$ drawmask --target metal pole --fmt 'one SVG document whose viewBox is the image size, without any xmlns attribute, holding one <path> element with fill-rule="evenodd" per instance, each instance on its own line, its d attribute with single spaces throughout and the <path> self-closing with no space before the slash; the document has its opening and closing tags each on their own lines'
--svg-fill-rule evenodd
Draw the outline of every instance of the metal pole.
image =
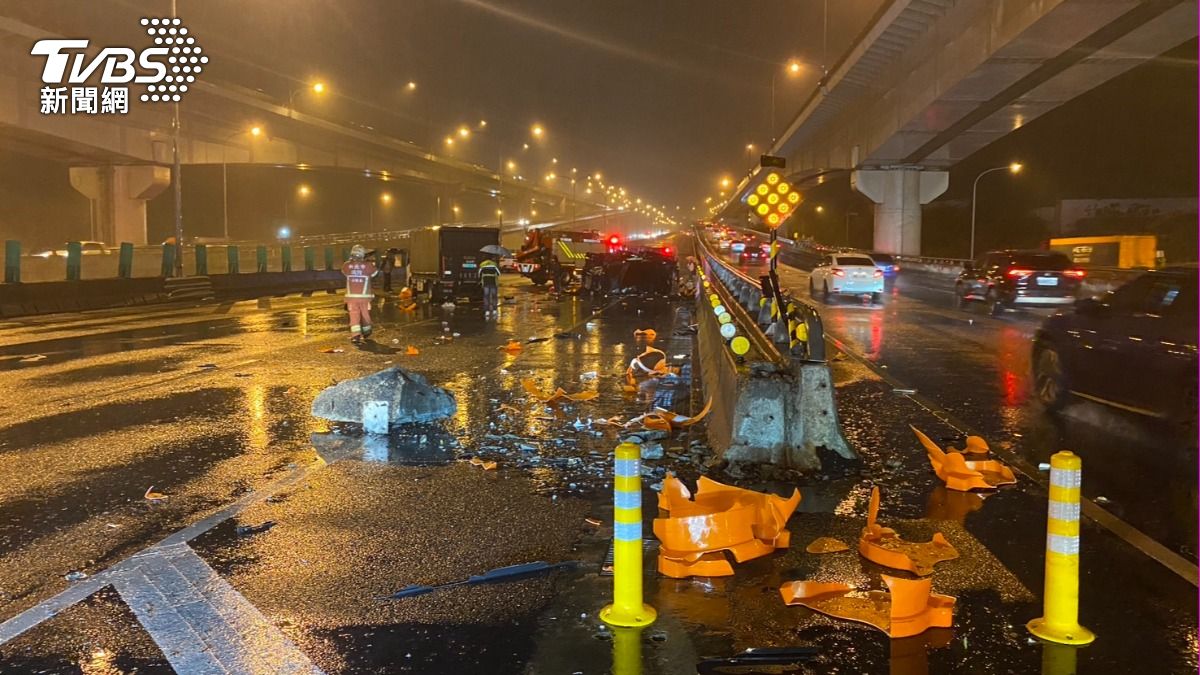
<svg viewBox="0 0 1200 675">
<path fill-rule="evenodd" d="M 986 171 L 979 174 L 974 181 L 972 191 L 971 214 L 970 242 L 969 255 L 969 259 L 973 261 L 975 258 L 975 243 L 976 221 L 976 204 L 977 188 L 979 181 L 986 172 Z"/>
<path fill-rule="evenodd" d="M 224 238 L 227 242 L 229 239 L 227 192 L 227 164 L 224 160 L 222 163 L 222 185 L 223 207 L 223 224 Z"/>
<path fill-rule="evenodd" d="M 777 73 L 772 75 L 771 86 L 770 119 L 770 125 L 769 134 L 771 139 L 772 147 L 776 139 L 775 135 L 776 115 L 775 107 L 776 91 L 776 81 Z"/>
<path fill-rule="evenodd" d="M 173 106 L 173 132 L 172 137 L 173 159 L 174 209 L 175 252 L 174 271 L 174 276 L 183 277 L 183 231 L 181 177 L 181 165 L 179 147 L 180 124 L 179 103 L 175 102 Z M 172 17 L 177 19 L 177 0 L 172 0 Z"/>
</svg>

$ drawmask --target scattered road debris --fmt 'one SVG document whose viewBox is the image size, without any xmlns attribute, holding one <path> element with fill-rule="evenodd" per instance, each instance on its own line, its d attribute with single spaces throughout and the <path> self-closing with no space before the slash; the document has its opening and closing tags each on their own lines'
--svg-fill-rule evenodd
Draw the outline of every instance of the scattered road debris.
<svg viewBox="0 0 1200 675">
<path fill-rule="evenodd" d="M 71 571 L 64 576 L 65 580 L 72 582 L 79 581 L 89 578 L 85 572 L 79 571 Z"/>
<path fill-rule="evenodd" d="M 495 461 L 487 461 L 477 457 L 473 457 L 469 460 L 472 465 L 480 467 L 486 471 L 489 470 L 496 470 L 499 464 Z"/>
<path fill-rule="evenodd" d="M 574 402 L 580 402 L 593 400 L 599 396 L 599 392 L 591 391 L 580 392 L 576 394 L 568 394 L 560 387 L 556 389 L 553 393 L 547 393 L 540 388 L 534 380 L 526 378 L 521 380 L 522 387 L 530 396 L 543 403 L 550 405 L 555 405 L 564 400 L 568 400 Z"/>
<path fill-rule="evenodd" d="M 18 360 L 19 363 L 28 363 L 35 362 L 43 360 L 47 358 L 47 356 L 43 354 L 36 354 L 25 357 Z"/>
<path fill-rule="evenodd" d="M 809 553 L 814 554 L 820 554 L 840 552 L 850 550 L 849 545 L 837 539 L 829 537 L 819 537 L 808 544 L 805 550 Z"/>
<path fill-rule="evenodd" d="M 630 420 L 625 425 L 626 429 L 639 423 L 646 429 L 665 431 L 669 433 L 677 428 L 685 428 L 693 425 L 700 421 L 710 412 L 712 404 L 712 398 L 710 397 L 701 411 L 695 416 L 687 417 L 662 408 L 656 408 L 651 412 Z"/>
<path fill-rule="evenodd" d="M 893 638 L 912 637 L 932 627 L 947 628 L 952 627 L 955 598 L 931 592 L 931 579 L 908 580 L 886 575 L 880 575 L 891 592 L 871 591 L 862 596 L 847 596 L 854 589 L 846 584 L 797 581 L 785 583 L 779 589 L 785 604 L 803 606 L 834 617 L 867 624 L 877 628 Z"/>
<path fill-rule="evenodd" d="M 322 353 L 331 354 L 340 353 L 344 353 L 345 350 L 343 348 L 333 347 L 323 349 L 319 351 Z"/>
<path fill-rule="evenodd" d="M 820 652 L 817 647 L 804 647 L 790 648 L 752 648 L 731 657 L 705 659 L 697 664 L 697 675 L 727 675 L 737 673 L 771 673 L 777 675 L 789 675 L 810 672 L 800 664 L 816 659 Z"/>
<path fill-rule="evenodd" d="M 954 448 L 944 451 L 930 438 L 914 427 L 909 425 L 925 449 L 935 474 L 952 490 L 965 491 L 976 489 L 995 489 L 1001 486 L 1016 483 L 1015 477 L 1010 468 L 997 460 L 987 459 L 989 448 L 985 440 L 977 436 L 968 436 L 965 450 L 958 452 Z M 975 460 L 966 460 L 964 453 L 983 458 Z"/>
<path fill-rule="evenodd" d="M 269 520 L 256 525 L 239 525 L 235 527 L 235 532 L 238 537 L 245 537 L 267 531 L 276 525 L 275 521 Z"/>
<path fill-rule="evenodd" d="M 415 347 L 411 345 L 408 345 L 404 355 L 411 356 L 415 356 L 420 354 L 420 350 Z"/>
<path fill-rule="evenodd" d="M 767 555 L 778 548 L 787 548 L 790 542 L 790 534 L 784 526 L 801 501 L 800 490 L 795 490 L 789 499 L 727 485 L 702 477 L 698 481 L 694 499 L 684 484 L 670 472 L 664 480 L 658 499 L 659 508 L 670 513 L 669 517 L 654 519 L 653 530 L 661 543 L 658 562 L 658 572 L 673 578 L 685 578 L 691 576 L 728 576 L 733 574 L 732 567 L 722 551 L 729 550 L 738 563 Z"/>
<path fill-rule="evenodd" d="M 520 342 L 510 340 L 505 346 L 498 348 L 501 351 L 505 351 L 511 353 L 516 353 L 522 351 L 523 347 Z"/>
<path fill-rule="evenodd" d="M 146 491 L 144 495 L 144 499 L 154 502 L 165 500 L 168 496 L 164 494 L 152 491 L 154 487 L 152 484 Z"/>
<path fill-rule="evenodd" d="M 402 599 L 422 595 L 450 587 L 508 582 L 518 580 L 559 570 L 574 569 L 579 565 L 580 561 L 569 561 L 551 564 L 541 561 L 493 569 L 480 575 L 473 575 L 467 579 L 438 585 L 410 585 L 389 596 L 384 596 L 379 599 Z"/>
<path fill-rule="evenodd" d="M 909 571 L 923 577 L 932 574 L 936 563 L 958 558 L 958 553 L 939 531 L 934 534 L 931 541 L 922 543 L 910 542 L 900 539 L 894 530 L 881 526 L 876 522 L 880 500 L 880 492 L 878 486 L 872 488 L 867 524 L 864 528 L 859 543 L 859 551 L 862 556 L 883 566 Z"/>
</svg>

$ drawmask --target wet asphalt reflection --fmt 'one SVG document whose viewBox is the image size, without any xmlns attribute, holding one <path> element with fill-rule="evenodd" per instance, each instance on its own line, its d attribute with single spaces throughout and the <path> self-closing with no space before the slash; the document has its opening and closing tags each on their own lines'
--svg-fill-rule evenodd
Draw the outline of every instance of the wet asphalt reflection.
<svg viewBox="0 0 1200 675">
<path fill-rule="evenodd" d="M 1067 448 L 1084 458 L 1084 494 L 1130 524 L 1195 562 L 1197 558 L 1197 457 L 1194 439 L 1184 438 L 1166 423 L 1077 398 L 1058 415 L 1048 414 L 1032 396 L 1030 350 L 1035 331 L 1051 310 L 1010 311 L 994 319 L 975 306 L 963 311 L 954 306 L 952 279 L 904 271 L 888 288 L 883 306 L 869 306 L 854 298 L 834 298 L 828 303 L 812 299 L 820 309 L 826 331 L 907 388 L 911 388 L 984 436 L 992 446 L 1016 450 L 1034 466 L 1048 461 L 1053 453 Z M 807 298 L 808 277 L 802 270 L 784 265 L 780 276 L 784 284 Z M 748 266 L 747 270 L 758 272 L 762 266 Z"/>
<path fill-rule="evenodd" d="M 612 537 L 611 461 L 620 433 L 594 423 L 611 415 L 627 419 L 659 404 L 682 412 L 697 411 L 705 398 L 692 379 L 693 337 L 675 332 L 692 322 L 690 303 L 661 299 L 554 298 L 517 280 L 507 280 L 500 320 L 483 323 L 479 309 L 426 307 L 411 315 L 386 302 L 376 310 L 377 341 L 362 351 L 347 344 L 342 308 L 327 297 L 227 309 L 233 319 L 201 306 L 172 317 L 188 327 L 147 326 L 147 314 L 129 311 L 89 342 L 71 322 L 27 334 L 12 354 L 32 354 L 56 339 L 64 355 L 0 372 L 9 390 L 52 389 L 37 400 L 7 400 L 0 440 L 0 618 L 6 618 L 68 585 L 62 576 L 74 570 L 92 573 L 291 471 L 312 468 L 299 482 L 272 494 L 190 542 L 193 549 L 323 670 L 332 673 L 620 673 L 624 655 L 643 673 L 694 673 L 699 660 L 762 646 L 814 646 L 819 654 L 804 672 L 1043 673 L 1042 663 L 1066 656 L 1028 641 L 1022 623 L 1039 612 L 1046 495 L 1028 481 L 987 497 L 940 489 L 919 452 L 896 453 L 914 443 L 907 423 L 924 424 L 937 440 L 953 439 L 953 431 L 854 362 L 833 363 L 842 427 L 864 460 L 805 476 L 773 471 L 729 475 L 708 469 L 702 428 L 660 440 L 663 458 L 643 463 L 645 536 L 649 539 L 656 485 L 670 469 L 690 483 L 702 473 L 747 487 L 784 493 L 799 484 L 805 499 L 789 524 L 793 547 L 738 566 L 730 578 L 674 580 L 654 574 L 655 544 L 645 555 L 646 599 L 659 610 L 659 621 L 639 634 L 613 634 L 595 616 L 611 596 L 611 578 L 599 574 Z M 884 490 L 881 521 L 916 541 L 942 530 L 962 556 L 939 566 L 934 589 L 959 597 L 954 627 L 903 640 L 779 602 L 778 585 L 792 579 L 840 580 L 878 590 L 883 569 L 852 552 L 814 557 L 802 548 L 816 536 L 834 536 L 854 545 L 872 484 Z M 1194 591 L 1089 527 L 1084 562 L 1087 621 L 1105 639 L 1076 654 L 1081 673 L 1184 672 L 1196 663 Z M 172 672 L 164 656 L 116 594 L 106 590 L 0 648 L 3 672 Z M 394 365 L 412 368 L 455 393 L 459 412 L 445 423 L 401 428 L 382 440 L 364 437 L 354 425 L 327 424 L 308 415 L 312 400 L 327 384 Z M 909 329 L 892 327 L 895 299 L 882 313 L 849 307 L 826 312 L 841 331 L 889 366 Z M 577 568 L 505 584 L 455 587 L 400 601 L 385 598 L 408 584 L 444 584 L 497 567 L 534 561 L 579 561 Z M 624 395 L 621 373 L 640 348 L 632 333 L 651 327 L 680 376 Z M 545 389 L 598 391 L 595 401 L 552 408 L 533 404 L 520 385 L 528 377 Z M 1128 587 L 1129 603 L 1100 602 L 1097 589 Z M 142 496 L 150 484 L 169 498 L 150 504 Z M 469 463 L 471 458 L 498 462 L 493 471 Z M 178 331 L 176 342 L 162 341 L 156 330 Z M 512 339 L 523 345 L 515 354 L 499 349 Z M 949 376 L 953 392 L 975 394 Z"/>
</svg>

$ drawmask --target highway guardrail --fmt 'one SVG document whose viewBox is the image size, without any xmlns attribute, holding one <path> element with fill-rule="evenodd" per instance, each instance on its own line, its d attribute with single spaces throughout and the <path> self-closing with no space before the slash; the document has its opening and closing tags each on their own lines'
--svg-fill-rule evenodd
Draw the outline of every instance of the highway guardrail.
<svg viewBox="0 0 1200 675">
<path fill-rule="evenodd" d="M 780 289 L 784 306 L 773 312 L 769 277 L 764 276 L 756 279 L 722 259 L 706 242 L 701 231 L 696 231 L 697 248 L 712 273 L 738 301 L 742 308 L 756 316 L 755 325 L 781 353 L 805 362 L 825 362 L 826 356 L 822 321 L 818 309 L 786 289 Z"/>
</svg>

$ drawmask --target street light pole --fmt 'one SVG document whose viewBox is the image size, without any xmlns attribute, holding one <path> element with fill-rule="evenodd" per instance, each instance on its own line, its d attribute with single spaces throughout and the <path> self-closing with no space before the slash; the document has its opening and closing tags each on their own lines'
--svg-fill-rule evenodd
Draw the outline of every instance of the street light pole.
<svg viewBox="0 0 1200 675">
<path fill-rule="evenodd" d="M 174 101 L 173 106 L 172 135 L 173 163 L 172 173 L 174 193 L 174 230 L 175 234 L 174 277 L 183 277 L 183 242 L 182 200 L 181 181 L 181 161 L 179 147 L 180 124 L 179 103 Z M 172 0 L 172 18 L 177 18 L 177 0 Z"/>
<path fill-rule="evenodd" d="M 991 168 L 983 171 L 974 179 L 972 191 L 969 260 L 975 260 L 976 224 L 976 214 L 977 190 L 980 179 L 986 175 L 998 171 L 1007 170 L 1014 174 L 1018 173 L 1021 169 L 1022 165 L 1018 163 L 1013 163 L 1009 165 Z"/>
<path fill-rule="evenodd" d="M 780 71 L 776 70 L 772 75 L 771 84 L 770 119 L 770 136 L 772 145 L 776 140 L 776 89 L 777 77 Z M 798 74 L 801 70 L 801 65 L 797 60 L 792 59 L 785 65 L 785 69 L 790 75 Z"/>
<path fill-rule="evenodd" d="M 228 217 L 227 184 L 227 162 L 223 160 L 222 165 L 222 186 L 223 208 L 223 232 L 224 238 L 227 242 L 229 238 Z"/>
</svg>

